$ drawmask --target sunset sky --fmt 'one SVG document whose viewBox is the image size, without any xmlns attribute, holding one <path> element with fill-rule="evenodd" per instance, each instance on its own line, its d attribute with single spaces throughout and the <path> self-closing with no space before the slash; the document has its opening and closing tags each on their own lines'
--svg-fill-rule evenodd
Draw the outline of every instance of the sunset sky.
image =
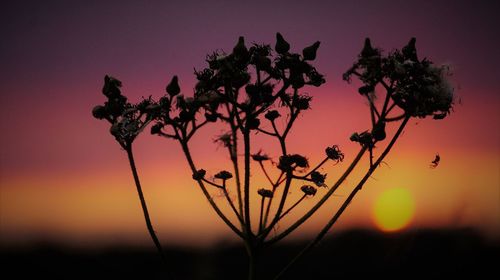
<svg viewBox="0 0 500 280">
<path fill-rule="evenodd" d="M 22 244 L 42 240 L 85 246 L 119 243 L 143 244 L 149 240 L 126 155 L 108 132 L 109 125 L 92 117 L 91 108 L 106 101 L 101 92 L 104 74 L 109 74 L 123 81 L 123 92 L 134 102 L 150 95 L 160 97 L 173 75 L 178 75 L 184 94 L 191 95 L 195 80 L 192 69 L 205 67 L 205 55 L 217 49 L 231 50 L 240 36 L 245 36 L 247 42 L 275 44 L 275 32 L 281 32 L 296 52 L 318 40 L 322 42 L 315 65 L 328 81 L 322 87 L 305 89 L 313 96 L 312 108 L 299 119 L 290 136 L 290 151 L 307 155 L 312 163 L 322 159 L 326 147 L 337 143 L 345 153 L 346 162 L 338 166 L 326 168 L 330 185 L 357 153 L 358 146 L 348 140 L 351 133 L 368 129 L 369 109 L 355 87 L 342 81 L 342 73 L 351 66 L 362 47 L 365 37 L 370 37 L 373 44 L 387 51 L 403 47 L 411 37 L 416 37 L 420 57 L 428 57 L 438 64 L 449 64 L 453 72 L 452 82 L 457 95 L 455 110 L 450 117 L 439 121 L 428 119 L 412 120 L 393 150 L 356 198 L 333 229 L 364 228 L 380 230 L 374 219 L 374 206 L 377 197 L 387 189 L 402 188 L 408 190 L 415 203 L 415 211 L 406 229 L 472 227 L 492 238 L 500 239 L 500 41 L 498 34 L 500 4 L 490 1 L 182 1 L 12 1 L 0 5 L 0 170 L 0 244 Z M 158 235 L 166 244 L 203 245 L 236 238 L 217 217 L 193 180 L 178 143 L 144 133 L 136 142 L 136 158 L 145 194 Z M 192 149 L 199 166 L 213 174 L 230 165 L 225 152 L 211 140 L 223 131 L 215 127 L 205 129 L 193 142 Z M 311 236 L 324 224 L 356 183 L 362 170 L 358 170 L 323 209 L 293 235 L 291 239 Z M 253 153 L 262 148 L 272 156 L 279 156 L 275 144 L 259 138 Z M 435 170 L 428 167 L 438 152 L 442 161 Z M 299 213 L 315 202 L 316 197 L 308 200 L 297 209 Z M 255 182 L 263 182 L 262 174 L 256 173 Z M 367 159 L 360 165 L 366 169 Z"/>
</svg>

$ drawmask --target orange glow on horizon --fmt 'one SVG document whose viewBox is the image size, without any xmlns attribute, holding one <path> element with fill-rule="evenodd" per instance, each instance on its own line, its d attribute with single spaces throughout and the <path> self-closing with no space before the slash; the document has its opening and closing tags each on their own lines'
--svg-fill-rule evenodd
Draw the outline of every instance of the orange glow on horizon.
<svg viewBox="0 0 500 280">
<path fill-rule="evenodd" d="M 374 229 L 370 206 L 381 189 L 403 185 L 413 193 L 417 210 L 409 228 L 472 226 L 494 237 L 500 233 L 500 207 L 498 202 L 500 178 L 497 140 L 499 131 L 484 132 L 484 128 L 468 120 L 482 114 L 493 115 L 496 111 L 494 104 L 476 104 L 471 102 L 464 106 L 457 106 L 455 114 L 442 121 L 416 119 L 411 121 L 391 152 L 339 220 L 332 231 L 358 227 Z M 81 162 L 78 157 L 81 153 L 66 133 L 59 131 L 57 135 L 66 141 L 54 154 L 76 158 L 67 164 L 56 162 L 27 170 L 19 169 L 2 173 L 0 195 L 0 242 L 8 242 L 45 236 L 49 239 L 64 240 L 96 244 L 117 240 L 117 236 L 132 242 L 150 244 L 126 156 L 108 133 L 106 125 L 88 117 L 80 117 L 82 127 L 89 131 L 81 146 L 88 162 Z M 150 213 L 158 235 L 167 243 L 206 245 L 222 239 L 235 240 L 234 236 L 218 218 L 192 179 L 188 166 L 177 143 L 146 134 L 138 137 L 135 147 L 136 159 Z M 290 133 L 289 151 L 307 155 L 312 166 L 323 158 L 325 147 L 338 144 L 346 156 L 345 162 L 333 167 L 325 167 L 320 171 L 328 173 L 327 182 L 331 185 L 347 167 L 360 146 L 348 140 L 353 131 L 362 131 L 369 122 L 368 108 L 351 87 L 340 87 L 314 91 L 311 110 L 304 113 Z M 206 169 L 212 175 L 223 169 L 230 170 L 231 165 L 224 150 L 212 142 L 214 137 L 224 131 L 219 126 L 206 128 L 193 138 L 192 151 L 197 167 Z M 308 237 L 316 233 L 335 212 L 365 171 L 368 162 L 366 158 L 330 200 L 311 219 L 289 237 L 293 239 Z M 325 189 L 319 189 L 317 196 L 306 200 L 278 226 L 282 230 L 317 201 Z M 258 134 L 252 148 L 252 154 L 262 149 L 276 160 L 278 143 L 267 141 L 264 135 Z M 253 166 L 252 187 L 257 190 L 266 182 L 258 167 Z M 231 212 L 217 191 L 212 189 L 212 193 L 224 212 L 230 216 Z M 43 155 L 43 149 L 53 152 L 52 138 L 40 142 L 40 149 L 37 154 Z M 435 169 L 429 169 L 429 164 L 437 151 L 442 157 L 441 164 Z M 74 118 L 58 119 L 57 127 L 73 127 Z M 258 213 L 258 196 L 252 192 L 252 212 L 255 218 Z M 301 193 L 296 186 L 291 192 L 289 203 L 293 203 Z M 378 153 L 386 143 L 381 143 Z"/>
</svg>

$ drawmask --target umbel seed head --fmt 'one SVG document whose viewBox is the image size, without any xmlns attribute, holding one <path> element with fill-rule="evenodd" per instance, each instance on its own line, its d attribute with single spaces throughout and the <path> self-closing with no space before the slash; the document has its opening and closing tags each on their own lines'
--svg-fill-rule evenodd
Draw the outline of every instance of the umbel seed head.
<svg viewBox="0 0 500 280">
<path fill-rule="evenodd" d="M 308 185 L 303 185 L 301 188 L 301 189 L 304 193 L 306 195 L 310 196 L 314 196 L 316 194 L 317 190 L 314 186 Z"/>
<path fill-rule="evenodd" d="M 258 190 L 258 194 L 265 198 L 265 197 L 269 198 L 273 197 L 273 193 L 272 191 L 267 189 L 262 188 Z"/>
<path fill-rule="evenodd" d="M 223 170 L 218 173 L 214 175 L 215 178 L 225 180 L 229 179 L 233 177 L 233 175 L 228 171 Z"/>
<path fill-rule="evenodd" d="M 193 173 L 192 178 L 197 181 L 201 180 L 205 177 L 206 173 L 207 172 L 203 169 L 201 169 L 197 170 L 197 171 Z"/>
</svg>

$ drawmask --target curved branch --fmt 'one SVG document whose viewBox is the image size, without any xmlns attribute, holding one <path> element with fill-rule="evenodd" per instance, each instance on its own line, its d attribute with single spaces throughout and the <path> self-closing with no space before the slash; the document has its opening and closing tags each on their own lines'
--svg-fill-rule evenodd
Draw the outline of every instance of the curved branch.
<svg viewBox="0 0 500 280">
<path fill-rule="evenodd" d="M 337 189 L 349 175 L 365 153 L 367 149 L 366 147 L 362 147 L 355 159 L 353 161 L 344 173 L 337 181 L 321 199 L 321 200 L 316 203 L 311 209 L 298 220 L 288 228 L 284 231 L 266 242 L 267 246 L 268 245 L 272 244 L 282 239 L 292 232 L 301 225 L 315 213 L 328 199 Z M 266 236 L 261 237 L 265 238 Z"/>
<path fill-rule="evenodd" d="M 213 199 L 207 190 L 201 179 L 197 181 L 203 193 L 212 207 L 220 218 L 224 221 L 229 228 L 239 236 L 243 238 L 243 235 L 241 231 L 227 218 L 214 201 Z M 187 142 L 183 141 L 180 141 L 182 148 L 192 172 L 194 173 L 198 170 L 196 168 L 188 147 Z"/>
<path fill-rule="evenodd" d="M 167 264 L 167 261 L 160 242 L 154 230 L 149 214 L 146 202 L 143 194 L 141 185 L 134 158 L 132 148 L 132 142 L 124 146 L 128 156 L 129 162 L 138 194 L 143 212 L 147 228 L 150 235 L 157 249 L 160 254 L 163 261 Z"/>
<path fill-rule="evenodd" d="M 376 169 L 377 166 L 382 162 L 385 157 L 390 151 L 406 125 L 410 117 L 406 116 L 391 141 L 383 152 L 379 157 L 373 166 L 372 165 L 363 178 L 353 190 L 349 196 L 335 214 L 328 222 L 325 226 L 316 237 L 316 238 L 309 243 L 306 247 L 295 256 L 292 260 L 274 279 L 278 279 L 295 263 L 306 253 L 316 245 L 326 234 L 335 223 L 351 202 L 359 190 L 361 190 L 363 186 L 368 179 Z"/>
</svg>

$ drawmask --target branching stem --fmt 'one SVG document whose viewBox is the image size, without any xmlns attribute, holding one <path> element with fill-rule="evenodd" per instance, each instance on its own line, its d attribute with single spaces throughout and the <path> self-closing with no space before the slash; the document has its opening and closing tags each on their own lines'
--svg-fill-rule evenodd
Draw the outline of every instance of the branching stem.
<svg viewBox="0 0 500 280">
<path fill-rule="evenodd" d="M 400 136 L 410 117 L 406 116 L 388 145 L 383 152 L 379 157 L 375 163 L 375 164 L 371 166 L 362 179 L 354 189 L 338 210 L 316 237 L 286 265 L 284 269 L 274 278 L 276 280 L 283 276 L 286 271 L 294 264 L 306 253 L 311 249 L 323 238 L 345 210 L 349 205 L 357 193 L 361 189 L 368 179 L 376 169 L 378 165 L 382 162 L 385 157 L 390 151 L 398 138 Z"/>
</svg>

